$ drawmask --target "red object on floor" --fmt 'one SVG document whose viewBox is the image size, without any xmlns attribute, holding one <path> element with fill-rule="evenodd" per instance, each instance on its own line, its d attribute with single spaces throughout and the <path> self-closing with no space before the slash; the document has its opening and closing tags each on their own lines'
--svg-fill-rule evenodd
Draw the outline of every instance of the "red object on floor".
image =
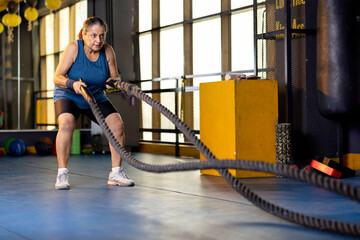
<svg viewBox="0 0 360 240">
<path fill-rule="evenodd" d="M 311 164 L 311 168 L 312 167 L 317 170 L 322 172 L 332 177 L 339 179 L 341 177 L 342 173 L 342 172 L 335 170 L 335 169 L 328 166 L 322 163 L 315 160 L 312 160 Z"/>
</svg>

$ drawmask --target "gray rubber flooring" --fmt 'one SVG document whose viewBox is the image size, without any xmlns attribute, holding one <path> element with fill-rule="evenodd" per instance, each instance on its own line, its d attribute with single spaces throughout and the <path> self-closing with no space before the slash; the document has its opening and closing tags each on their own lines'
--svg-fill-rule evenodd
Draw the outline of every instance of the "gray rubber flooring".
<svg viewBox="0 0 360 240">
<path fill-rule="evenodd" d="M 77 155 L 71 157 L 69 165 L 71 190 L 55 191 L 54 186 L 57 168 L 56 156 L 41 157 L 33 155 L 20 157 L 0 156 L 0 239 L 177 239 L 302 239 L 351 239 L 353 238 L 306 228 L 275 217 L 257 208 L 234 190 L 220 177 L 201 175 L 199 171 L 194 171 L 158 174 L 139 171 L 124 163 L 125 171 L 136 183 L 135 187 L 126 188 L 105 185 L 111 167 L 109 155 Z M 360 224 L 360 204 L 322 189 L 288 179 L 287 178 L 263 178 L 243 179 L 242 181 L 262 197 L 283 207 L 312 216 L 327 218 Z M 175 163 L 195 160 L 142 153 L 132 153 L 138 160 L 155 164 Z M 345 181 L 360 187 L 360 178 L 345 179 Z"/>
</svg>

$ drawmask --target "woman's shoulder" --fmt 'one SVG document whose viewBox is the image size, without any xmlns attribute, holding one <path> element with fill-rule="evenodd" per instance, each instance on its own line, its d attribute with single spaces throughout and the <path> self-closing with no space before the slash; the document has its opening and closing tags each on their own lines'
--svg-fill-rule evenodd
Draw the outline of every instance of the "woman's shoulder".
<svg viewBox="0 0 360 240">
<path fill-rule="evenodd" d="M 104 43 L 104 50 L 106 53 L 111 52 L 113 52 L 113 47 L 110 45 L 106 43 Z"/>
<path fill-rule="evenodd" d="M 72 53 L 77 53 L 79 48 L 78 45 L 77 41 L 76 40 L 71 42 L 70 42 L 66 47 L 65 51 L 74 54 Z"/>
<path fill-rule="evenodd" d="M 71 42 L 67 45 L 67 49 L 70 51 L 74 51 L 74 49 L 77 53 L 78 48 L 78 44 L 77 40 Z"/>
<path fill-rule="evenodd" d="M 67 46 L 64 51 L 64 53 L 63 55 L 65 59 L 71 59 L 72 62 L 74 62 L 78 54 L 78 44 L 76 40 L 71 42 L 67 45 Z"/>
<path fill-rule="evenodd" d="M 114 51 L 112 46 L 108 44 L 104 43 L 104 51 L 106 55 L 106 57 L 107 59 L 115 57 L 114 56 Z"/>
</svg>

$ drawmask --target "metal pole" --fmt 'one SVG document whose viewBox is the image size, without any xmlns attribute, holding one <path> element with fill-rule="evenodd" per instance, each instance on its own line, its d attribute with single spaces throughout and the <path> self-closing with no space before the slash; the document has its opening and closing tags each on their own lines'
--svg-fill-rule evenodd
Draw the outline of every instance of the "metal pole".
<svg viewBox="0 0 360 240">
<path fill-rule="evenodd" d="M 180 156 L 179 149 L 179 131 L 177 127 L 175 126 L 176 141 L 175 142 L 175 156 L 178 157 Z M 179 108 L 178 103 L 178 93 L 179 92 L 175 91 L 175 114 L 178 118 L 178 112 Z M 179 78 L 177 78 L 176 81 L 176 89 L 180 88 L 179 87 Z"/>
<path fill-rule="evenodd" d="M 6 75 L 5 70 L 6 72 L 5 63 L 6 60 L 5 55 L 5 51 L 6 47 L 5 45 L 7 40 L 6 39 L 5 34 L 2 34 L 2 55 L 2 78 L 3 96 L 3 107 L 4 117 L 3 122 L 4 120 L 4 124 L 3 128 L 7 129 L 7 108 L 7 99 L 6 82 Z"/>
<path fill-rule="evenodd" d="M 344 131 L 345 123 L 343 121 L 339 121 L 338 124 L 338 148 L 339 160 L 339 164 L 343 166 L 344 162 L 343 164 L 344 147 Z"/>
<path fill-rule="evenodd" d="M 18 40 L 17 42 L 18 44 L 17 48 L 18 50 L 18 64 L 17 68 L 18 78 L 18 110 L 18 127 L 16 128 L 20 129 L 20 106 L 21 108 L 20 99 L 20 23 L 18 26 L 17 36 Z M 20 11 L 18 11 L 18 15 L 20 18 Z M 18 5 L 20 5 L 20 4 L 19 2 Z M 20 6 L 19 6 L 19 10 L 20 8 Z"/>
<path fill-rule="evenodd" d="M 254 38 L 254 75 L 257 76 L 258 74 L 258 62 L 257 51 L 258 53 L 257 44 L 257 0 L 253 0 L 253 24 L 254 34 L 253 32 Z"/>
<path fill-rule="evenodd" d="M 292 84 L 291 63 L 291 36 L 292 32 L 291 25 L 291 5 L 290 7 L 291 0 L 286 0 L 285 11 L 284 10 L 285 29 L 284 36 L 285 34 L 284 45 L 284 52 L 285 56 L 284 61 L 285 70 L 284 74 L 286 87 L 287 109 L 287 121 L 288 123 L 292 123 L 293 119 L 292 120 L 293 116 L 292 91 Z"/>
</svg>

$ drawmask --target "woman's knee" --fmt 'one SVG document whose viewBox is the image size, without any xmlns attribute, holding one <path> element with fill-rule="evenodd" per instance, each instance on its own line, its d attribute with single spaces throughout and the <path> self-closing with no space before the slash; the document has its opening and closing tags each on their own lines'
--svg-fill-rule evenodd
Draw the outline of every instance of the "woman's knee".
<svg viewBox="0 0 360 240">
<path fill-rule="evenodd" d="M 71 132 L 74 131 L 76 125 L 76 121 L 74 116 L 71 114 L 61 114 L 58 119 L 59 121 L 59 131 L 67 131 Z"/>
<path fill-rule="evenodd" d="M 120 135 L 120 136 L 124 135 L 124 123 L 121 118 L 119 114 L 110 114 L 106 119 L 106 121 L 112 131 L 114 135 Z"/>
<path fill-rule="evenodd" d="M 113 126 L 111 128 L 114 134 L 119 136 L 123 136 L 124 134 L 124 124 L 122 120 L 117 121 L 114 125 L 113 123 Z"/>
</svg>

